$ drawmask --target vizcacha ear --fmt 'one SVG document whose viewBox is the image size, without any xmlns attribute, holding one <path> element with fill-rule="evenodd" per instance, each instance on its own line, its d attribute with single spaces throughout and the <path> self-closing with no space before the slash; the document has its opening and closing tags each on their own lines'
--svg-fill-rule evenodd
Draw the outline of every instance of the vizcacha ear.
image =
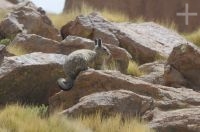
<svg viewBox="0 0 200 132">
<path fill-rule="evenodd" d="M 102 47 L 102 39 L 99 38 L 98 41 L 98 47 Z"/>
</svg>

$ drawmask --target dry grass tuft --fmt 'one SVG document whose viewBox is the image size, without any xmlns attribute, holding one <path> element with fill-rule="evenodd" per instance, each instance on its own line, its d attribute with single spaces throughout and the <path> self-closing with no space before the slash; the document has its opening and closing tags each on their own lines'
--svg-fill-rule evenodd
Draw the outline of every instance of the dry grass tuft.
<svg viewBox="0 0 200 132">
<path fill-rule="evenodd" d="M 184 37 L 188 40 L 192 42 L 198 46 L 200 47 L 200 29 L 192 33 L 186 34 L 184 34 Z"/>
<path fill-rule="evenodd" d="M 37 107 L 28 107 L 16 105 L 10 105 L 12 106 L 8 106 L 0 111 L 0 131 L 3 132 L 154 132 L 143 122 L 141 122 L 137 120 L 133 119 L 122 121 L 121 116 L 119 115 L 107 118 L 101 118 L 103 117 L 99 114 L 88 116 L 82 116 L 78 118 L 69 118 L 62 116 L 63 117 L 56 115 L 52 115 L 48 117 L 41 117 L 41 108 Z"/>
<path fill-rule="evenodd" d="M 128 70 L 127 68 L 127 72 L 129 75 L 138 76 L 136 77 L 141 76 L 144 74 L 143 72 L 139 70 L 139 65 L 134 61 L 129 61 Z"/>
<path fill-rule="evenodd" d="M 107 9 L 99 10 L 92 8 L 92 7 L 85 4 L 81 4 L 83 5 L 79 8 L 74 8 L 74 9 L 64 13 L 60 14 L 48 14 L 48 15 L 56 27 L 59 29 L 64 25 L 70 21 L 75 19 L 77 16 L 82 15 L 87 15 L 93 12 L 97 12 L 101 13 L 102 16 L 110 21 L 117 22 L 123 22 L 127 21 L 126 22 L 130 21 L 129 17 L 124 13 L 119 11 L 115 11 Z"/>
</svg>

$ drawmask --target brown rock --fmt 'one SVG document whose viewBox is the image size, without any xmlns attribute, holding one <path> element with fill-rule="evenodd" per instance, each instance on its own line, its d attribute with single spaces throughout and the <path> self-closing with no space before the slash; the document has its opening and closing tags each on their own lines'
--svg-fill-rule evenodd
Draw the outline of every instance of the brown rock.
<svg viewBox="0 0 200 132">
<path fill-rule="evenodd" d="M 39 104 L 47 104 L 48 102 L 48 98 L 60 89 L 55 89 L 56 85 L 57 87 L 57 79 L 64 74 L 63 71 L 62 64 L 64 63 L 64 59 L 65 55 L 54 54 L 36 53 L 31 53 L 33 54 L 21 55 L 23 56 L 5 57 L 4 61 L 0 67 L 0 105 L 2 105 L 20 102 L 18 103 Z"/>
<path fill-rule="evenodd" d="M 190 17 L 189 21 L 189 25 L 185 26 L 185 17 L 178 17 L 175 13 L 181 12 L 185 12 L 185 4 L 188 3 L 189 5 L 189 12 L 197 12 L 197 14 L 200 10 L 199 7 L 200 1 L 198 0 L 170 0 L 166 1 L 160 0 L 125 0 L 121 1 L 111 0 L 107 0 L 103 3 L 102 0 L 94 0 L 96 1 L 90 0 L 66 0 L 64 11 L 69 11 L 75 9 L 80 9 L 81 5 L 85 4 L 90 6 L 96 9 L 102 10 L 103 9 L 108 9 L 108 10 L 112 9 L 112 11 L 120 11 L 120 13 L 123 13 L 133 19 L 137 18 L 142 16 L 146 21 L 154 21 L 156 20 L 161 22 L 165 22 L 167 21 L 168 23 L 173 22 L 175 23 L 179 31 L 184 31 L 188 32 L 195 31 L 200 24 L 200 20 L 199 22 L 200 17 L 199 15 L 194 17 Z"/>
<path fill-rule="evenodd" d="M 119 113 L 123 116 L 126 117 L 143 115 L 145 112 L 153 108 L 153 100 L 149 97 L 139 95 L 134 93 L 130 91 L 122 90 L 115 90 L 117 91 L 102 92 L 89 95 L 84 97 L 79 100 L 79 103 L 66 110 L 60 113 L 62 114 L 70 116 L 75 116 L 84 115 L 95 114 L 97 111 L 101 111 L 104 116 L 106 115 L 109 116 Z"/>
<path fill-rule="evenodd" d="M 151 63 L 147 63 L 140 66 L 139 69 L 141 71 L 145 74 L 141 76 L 138 78 L 140 79 L 147 82 L 154 84 L 157 84 L 164 85 L 164 70 L 165 62 L 163 61 L 158 61 Z"/>
<path fill-rule="evenodd" d="M 153 113 L 153 117 L 152 121 L 150 121 L 149 125 L 157 131 L 162 132 L 199 132 L 200 130 L 200 107 L 192 107 L 194 108 L 190 108 L 175 110 L 164 112 L 158 110 L 154 110 Z"/>
<path fill-rule="evenodd" d="M 13 38 L 17 35 L 16 34 L 23 32 L 24 33 L 35 34 L 48 38 L 55 40 L 61 40 L 61 38 L 57 29 L 53 26 L 51 20 L 45 15 L 47 14 L 41 13 L 38 9 L 32 2 L 28 1 L 20 4 L 10 13 L 8 15 L 0 24 L 0 31 L 2 36 L 6 38 Z"/>
<path fill-rule="evenodd" d="M 200 105 L 200 93 L 194 91 L 190 89 L 180 88 L 176 89 L 171 87 L 167 87 L 159 85 L 154 85 L 137 79 L 130 76 L 127 76 L 122 74 L 118 72 L 108 71 L 101 71 L 89 70 L 79 74 L 75 81 L 74 86 L 70 91 L 66 92 L 62 91 L 58 93 L 49 100 L 49 107 L 51 112 L 55 109 L 53 108 L 58 108 L 63 107 L 63 109 L 66 109 L 71 107 L 78 102 L 81 97 L 94 93 L 99 92 L 105 91 L 118 90 L 122 89 L 131 91 L 138 95 L 147 96 L 153 98 L 155 106 L 163 110 L 165 110 L 181 108 L 192 106 Z"/>
<path fill-rule="evenodd" d="M 193 45 L 189 44 L 185 45 L 176 46 L 168 59 L 167 65 L 165 68 L 165 81 L 166 85 L 177 87 L 183 86 L 191 88 L 195 90 L 200 91 L 200 52 L 199 48 Z"/>
<path fill-rule="evenodd" d="M 119 46 L 127 50 L 132 56 L 136 60 L 141 64 L 149 62 L 152 62 L 160 57 L 167 58 L 175 46 L 188 42 L 182 37 L 176 33 L 154 23 L 130 24 L 132 23 L 113 23 L 106 20 L 103 17 L 96 13 L 92 13 L 87 16 L 80 16 L 75 19 L 77 20 L 72 21 L 61 28 L 61 33 L 64 37 L 68 35 L 74 35 L 83 37 L 91 39 L 98 37 L 102 38 L 105 43 L 107 43 Z"/>
</svg>

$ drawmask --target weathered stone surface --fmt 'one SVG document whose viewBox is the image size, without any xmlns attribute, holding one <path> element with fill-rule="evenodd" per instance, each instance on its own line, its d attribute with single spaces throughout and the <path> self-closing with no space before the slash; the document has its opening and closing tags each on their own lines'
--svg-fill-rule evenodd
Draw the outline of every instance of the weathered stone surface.
<svg viewBox="0 0 200 132">
<path fill-rule="evenodd" d="M 1 65 L 4 59 L 5 51 L 5 45 L 1 45 L 0 43 L 0 65 Z"/>
<path fill-rule="evenodd" d="M 123 116 L 129 117 L 130 116 L 138 116 L 143 114 L 147 111 L 153 108 L 153 101 L 150 97 L 144 96 L 139 95 L 134 93 L 130 91 L 122 90 L 114 90 L 116 91 L 103 92 L 92 94 L 84 97 L 79 100 L 79 103 L 64 111 L 60 113 L 62 114 L 72 116 L 85 115 L 94 114 L 98 111 L 101 111 L 103 115 L 111 116 L 117 113 L 119 113 Z"/>
<path fill-rule="evenodd" d="M 199 15 L 194 17 L 190 17 L 189 24 L 190 25 L 185 25 L 185 17 L 177 16 L 176 13 L 181 12 L 185 12 L 185 4 L 188 3 L 189 5 L 189 12 L 197 12 L 197 14 L 200 10 L 199 7 L 200 1 L 198 0 L 170 0 L 166 1 L 160 0 L 122 0 L 124 1 L 117 0 L 119 1 L 113 0 L 107 0 L 103 2 L 102 1 L 102 0 L 66 0 L 64 11 L 69 11 L 73 9 L 79 9 L 84 4 L 88 5 L 94 8 L 99 10 L 106 9 L 110 10 L 111 9 L 114 11 L 120 11 L 120 13 L 124 13 L 124 14 L 133 19 L 134 19 L 142 17 L 147 21 L 155 21 L 155 20 L 169 24 L 170 22 L 175 24 L 178 30 L 182 32 L 183 31 L 187 31 L 191 32 L 192 31 L 196 31 L 197 28 L 200 24 L 200 20 L 199 22 L 200 17 Z"/>
<path fill-rule="evenodd" d="M 66 92 L 62 91 L 58 93 L 49 100 L 50 106 L 50 111 L 53 111 L 54 109 L 62 106 L 64 110 L 65 109 L 72 107 L 74 104 L 78 103 L 79 99 L 82 97 L 93 93 L 105 91 L 118 90 L 122 89 L 131 91 L 139 95 L 146 96 L 153 98 L 155 106 L 163 110 L 165 110 L 181 108 L 192 106 L 200 105 L 200 93 L 194 91 L 190 89 L 181 88 L 175 89 L 175 88 L 158 85 L 154 85 L 134 78 L 133 77 L 124 75 L 118 72 L 110 71 L 101 71 L 89 70 L 79 74 L 75 81 L 74 86 L 70 91 Z"/>
<path fill-rule="evenodd" d="M 80 16 L 75 19 L 77 20 L 72 21 L 64 26 L 61 30 L 61 34 L 65 37 L 68 35 L 74 35 L 83 37 L 93 39 L 97 37 L 101 37 L 105 43 L 113 44 L 114 45 L 118 45 L 123 48 L 127 50 L 133 57 L 136 60 L 141 64 L 153 61 L 159 57 L 168 57 L 171 52 L 175 46 L 188 42 L 182 37 L 176 33 L 170 30 L 158 25 L 154 23 L 144 23 L 140 24 L 124 23 L 113 23 L 106 20 L 100 15 L 96 13 L 92 13 L 87 16 Z"/>
<path fill-rule="evenodd" d="M 8 50 L 12 48 L 19 48 L 26 53 L 38 52 L 49 53 L 60 53 L 61 47 L 60 48 L 60 43 L 57 41 L 50 39 L 34 34 L 29 34 L 19 33 L 14 39 L 7 47 Z"/>
<path fill-rule="evenodd" d="M 14 103 L 18 102 L 36 104 L 47 104 L 48 102 L 48 98 L 57 91 L 60 89 L 55 89 L 56 85 L 57 86 L 56 82 L 59 77 L 64 75 L 63 74 L 62 65 L 64 63 L 64 59 L 65 55 L 54 54 L 36 53 L 31 53 L 33 54 L 29 54 L 20 56 L 9 57 L 5 57 L 4 61 L 0 67 L 0 105 L 3 105 L 9 103 Z"/>
<path fill-rule="evenodd" d="M 0 9 L 9 9 L 14 7 L 14 4 L 11 3 L 6 0 L 1 0 L 0 3 Z"/>
<path fill-rule="evenodd" d="M 47 16 L 45 13 L 45 11 L 40 8 L 37 8 L 32 2 L 28 1 L 20 4 L 10 13 L 8 15 L 0 24 L 0 28 L 1 36 L 8 38 L 12 38 L 16 36 L 16 34 L 23 32 L 24 33 L 37 34 L 44 37 L 56 40 L 61 40 L 61 38 L 58 31 L 53 25 L 51 21 Z"/>
<path fill-rule="evenodd" d="M 177 87 L 183 86 L 191 88 L 195 90 L 200 91 L 200 49 L 197 47 L 193 45 L 187 44 L 189 45 L 182 45 L 175 47 L 168 60 L 167 64 L 165 68 L 165 81 L 166 85 Z"/>
<path fill-rule="evenodd" d="M 164 112 L 157 110 L 155 110 L 151 113 L 153 113 L 152 117 L 153 117 L 152 121 L 150 121 L 149 125 L 157 131 L 162 132 L 199 132 L 200 130 L 200 107 L 194 107 L 192 108 L 181 109 Z"/>
<path fill-rule="evenodd" d="M 144 81 L 154 84 L 157 84 L 164 85 L 164 72 L 165 62 L 163 61 L 158 61 L 151 63 L 147 63 L 140 66 L 139 69 L 140 71 L 144 72 L 144 75 L 140 76 L 139 78 Z"/>
</svg>

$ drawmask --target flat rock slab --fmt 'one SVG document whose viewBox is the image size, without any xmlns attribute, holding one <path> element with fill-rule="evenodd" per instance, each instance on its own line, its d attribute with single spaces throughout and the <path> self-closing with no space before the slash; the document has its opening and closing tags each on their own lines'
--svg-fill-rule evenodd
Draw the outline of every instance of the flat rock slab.
<svg viewBox="0 0 200 132">
<path fill-rule="evenodd" d="M 47 104 L 49 96 L 55 93 L 55 91 L 57 91 L 60 89 L 54 89 L 57 85 L 56 83 L 57 79 L 61 76 L 63 76 L 63 71 L 62 64 L 64 63 L 64 59 L 65 55 L 54 54 L 36 53 L 31 53 L 33 54 L 28 54 L 20 56 L 9 57 L 5 57 L 4 61 L 0 67 L 0 105 L 3 105 L 9 103 L 15 103 L 17 102 L 35 104 Z"/>
</svg>

